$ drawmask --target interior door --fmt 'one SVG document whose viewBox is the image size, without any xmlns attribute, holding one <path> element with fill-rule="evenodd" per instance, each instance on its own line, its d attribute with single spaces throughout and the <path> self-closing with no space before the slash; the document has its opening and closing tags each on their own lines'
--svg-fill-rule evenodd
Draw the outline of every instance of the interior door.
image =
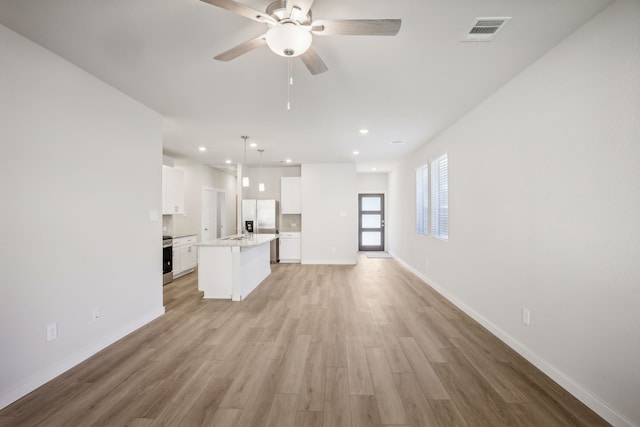
<svg viewBox="0 0 640 427">
<path fill-rule="evenodd" d="M 216 237 L 219 238 L 227 236 L 225 224 L 226 220 L 226 193 L 222 191 L 217 191 L 216 194 Z"/>
<path fill-rule="evenodd" d="M 212 188 L 203 188 L 202 193 L 202 241 L 214 240 L 226 236 L 226 227 L 224 226 L 226 218 L 226 195 L 224 191 L 220 191 Z"/>
<path fill-rule="evenodd" d="M 384 251 L 384 194 L 359 194 L 359 232 L 358 230 L 359 251 Z"/>
<path fill-rule="evenodd" d="M 216 228 L 217 220 L 218 220 L 217 215 L 216 190 L 209 188 L 203 188 L 202 193 L 202 241 L 208 241 L 218 239 Z"/>
</svg>

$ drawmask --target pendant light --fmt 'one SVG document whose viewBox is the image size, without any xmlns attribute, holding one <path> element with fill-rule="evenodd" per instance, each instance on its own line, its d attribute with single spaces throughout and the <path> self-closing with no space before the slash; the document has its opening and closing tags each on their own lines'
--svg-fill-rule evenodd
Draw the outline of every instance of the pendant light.
<svg viewBox="0 0 640 427">
<path fill-rule="evenodd" d="M 241 136 L 241 137 L 244 141 L 244 165 L 246 165 L 246 149 L 247 139 L 250 137 L 248 136 Z M 250 183 L 249 178 L 250 177 L 246 176 L 242 178 L 242 186 L 245 187 L 249 187 Z"/>
<path fill-rule="evenodd" d="M 264 151 L 264 149 L 259 149 L 260 156 L 259 175 L 258 179 L 259 179 L 259 190 L 260 192 L 264 192 L 265 190 L 265 186 L 263 182 L 260 182 L 261 181 L 262 163 L 262 155 Z"/>
</svg>

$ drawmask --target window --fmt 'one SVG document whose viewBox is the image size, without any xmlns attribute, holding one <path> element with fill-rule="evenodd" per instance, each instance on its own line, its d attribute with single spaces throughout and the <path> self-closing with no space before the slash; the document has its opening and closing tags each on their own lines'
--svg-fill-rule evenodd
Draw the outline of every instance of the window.
<svg viewBox="0 0 640 427">
<path fill-rule="evenodd" d="M 431 232 L 434 237 L 444 240 L 448 240 L 448 158 L 446 154 L 431 162 Z"/>
<path fill-rule="evenodd" d="M 444 240 L 448 240 L 448 156 L 445 154 L 428 164 L 423 164 L 416 169 L 416 233 L 426 235 L 430 232 L 434 237 Z"/>
<path fill-rule="evenodd" d="M 419 234 L 428 234 L 429 212 L 429 193 L 428 180 L 429 176 L 428 171 L 428 164 L 420 165 L 416 170 L 416 232 Z"/>
</svg>

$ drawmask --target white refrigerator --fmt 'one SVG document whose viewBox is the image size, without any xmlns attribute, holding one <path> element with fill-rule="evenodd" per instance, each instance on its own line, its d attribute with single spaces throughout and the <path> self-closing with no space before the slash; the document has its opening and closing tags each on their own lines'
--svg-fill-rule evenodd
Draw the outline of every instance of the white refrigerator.
<svg viewBox="0 0 640 427">
<path fill-rule="evenodd" d="M 278 234 L 278 201 L 272 200 L 242 199 L 242 223 L 243 231 L 247 232 L 246 221 L 252 221 L 253 225 L 253 232 L 259 234 Z M 271 263 L 275 263 L 279 262 L 278 239 L 271 241 Z"/>
</svg>

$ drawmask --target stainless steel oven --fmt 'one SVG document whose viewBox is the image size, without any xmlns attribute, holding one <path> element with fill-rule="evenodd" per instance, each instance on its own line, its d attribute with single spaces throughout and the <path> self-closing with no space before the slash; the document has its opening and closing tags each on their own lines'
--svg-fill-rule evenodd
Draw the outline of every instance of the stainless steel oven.
<svg viewBox="0 0 640 427">
<path fill-rule="evenodd" d="M 173 278 L 172 266 L 173 258 L 173 252 L 172 254 L 173 246 L 172 236 L 163 236 L 163 286 L 171 282 Z"/>
</svg>

